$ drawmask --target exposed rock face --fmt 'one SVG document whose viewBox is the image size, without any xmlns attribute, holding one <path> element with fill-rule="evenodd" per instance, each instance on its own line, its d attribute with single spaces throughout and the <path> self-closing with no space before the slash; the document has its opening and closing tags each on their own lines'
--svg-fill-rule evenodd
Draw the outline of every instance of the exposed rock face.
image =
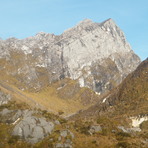
<svg viewBox="0 0 148 148">
<path fill-rule="evenodd" d="M 35 143 L 41 140 L 46 136 L 51 133 L 54 128 L 54 124 L 52 122 L 48 122 L 43 118 L 38 118 L 31 116 L 27 117 L 24 117 L 23 120 L 18 123 L 15 127 L 13 131 L 13 135 L 18 135 L 23 138 L 28 142 L 33 143 Z"/>
<path fill-rule="evenodd" d="M 54 146 L 57 148 L 63 148 L 61 147 L 66 148 L 72 148 L 73 147 L 72 144 L 72 138 L 73 140 L 75 136 L 74 135 L 71 131 L 67 130 L 63 130 L 61 131 L 60 132 L 60 136 L 58 138 L 58 143 Z"/>
<path fill-rule="evenodd" d="M 126 133 L 136 132 L 140 132 L 142 130 L 138 127 L 126 128 L 122 126 L 118 126 L 118 130 L 119 129 Z"/>
<path fill-rule="evenodd" d="M 94 125 L 90 127 L 89 132 L 91 135 L 95 133 L 103 131 L 102 130 L 102 129 L 100 125 Z"/>
<path fill-rule="evenodd" d="M 44 33 L 40 33 L 35 36 L 20 40 L 13 38 L 3 41 L 2 39 L 0 42 L 0 60 L 2 61 L 0 67 L 0 71 L 7 71 L 7 75 L 10 75 L 17 79 L 17 81 L 24 85 L 19 86 L 22 90 L 29 88 L 39 89 L 57 80 L 62 79 L 66 77 L 73 79 L 78 79 L 81 87 L 85 86 L 90 88 L 94 90 L 100 94 L 112 88 L 121 82 L 121 81 L 128 73 L 132 71 L 136 68 L 140 61 L 139 57 L 132 51 L 130 46 L 127 42 L 123 33 L 116 25 L 112 19 L 109 19 L 102 23 L 95 23 L 90 20 L 86 19 L 74 27 L 66 31 L 62 34 L 58 36 L 51 34 Z"/>
<path fill-rule="evenodd" d="M 135 127 L 139 127 L 142 122 L 147 121 L 148 121 L 148 116 L 143 116 L 145 117 L 131 117 L 132 122 L 132 126 Z"/>
<path fill-rule="evenodd" d="M 4 94 L 1 90 L 0 92 L 0 106 L 4 104 L 6 104 L 11 100 L 11 96 L 8 94 L 9 95 Z"/>
<path fill-rule="evenodd" d="M 41 117 L 39 118 L 32 115 L 35 113 L 37 113 L 37 111 L 29 110 L 9 110 L 6 108 L 4 108 L 0 113 L 1 123 L 5 123 L 9 124 L 14 125 L 14 126 L 13 130 L 12 135 L 18 136 L 22 139 L 28 142 L 28 143 L 32 143 L 32 144 L 36 143 L 41 140 L 45 137 L 52 133 L 53 129 L 54 129 L 55 125 L 52 121 L 47 121 L 45 118 Z"/>
</svg>

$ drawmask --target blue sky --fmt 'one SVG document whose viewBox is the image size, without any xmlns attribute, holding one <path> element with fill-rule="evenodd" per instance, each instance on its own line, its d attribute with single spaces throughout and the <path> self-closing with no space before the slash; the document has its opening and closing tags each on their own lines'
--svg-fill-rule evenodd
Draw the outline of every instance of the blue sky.
<svg viewBox="0 0 148 148">
<path fill-rule="evenodd" d="M 96 22 L 101 22 L 111 17 L 116 23 L 124 32 L 128 41 L 131 44 L 132 48 L 140 57 L 143 61 L 148 55 L 148 0 L 0 0 L 0 36 L 3 40 L 12 37 L 20 38 L 20 39 L 32 36 L 41 31 L 49 33 L 53 33 L 57 35 L 62 33 L 65 30 L 72 27 L 82 20 L 88 18 Z"/>
</svg>

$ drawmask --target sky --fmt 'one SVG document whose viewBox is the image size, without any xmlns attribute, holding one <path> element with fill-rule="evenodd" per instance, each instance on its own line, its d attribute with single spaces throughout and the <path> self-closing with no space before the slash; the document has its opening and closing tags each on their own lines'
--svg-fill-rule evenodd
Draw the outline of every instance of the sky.
<svg viewBox="0 0 148 148">
<path fill-rule="evenodd" d="M 124 32 L 127 39 L 135 53 L 143 60 L 148 57 L 148 0 L 0 0 L 0 38 L 5 39 L 12 37 L 15 37 L 21 39 L 31 36 L 33 36 L 39 32 L 53 33 L 57 35 L 61 34 L 65 30 L 74 26 L 79 22 L 87 18 L 95 22 L 101 22 L 111 17 L 122 30 Z"/>
</svg>

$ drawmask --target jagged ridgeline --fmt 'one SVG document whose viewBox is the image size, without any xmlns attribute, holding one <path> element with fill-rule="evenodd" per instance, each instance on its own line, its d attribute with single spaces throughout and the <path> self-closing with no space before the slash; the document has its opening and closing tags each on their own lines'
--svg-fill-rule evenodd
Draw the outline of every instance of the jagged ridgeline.
<svg viewBox="0 0 148 148">
<path fill-rule="evenodd" d="M 91 88 L 97 92 L 101 93 L 108 89 L 111 89 L 114 85 L 119 83 L 128 73 L 132 71 L 136 68 L 140 61 L 139 57 L 132 51 L 130 46 L 126 40 L 124 35 L 122 31 L 117 26 L 112 19 L 110 19 L 102 23 L 95 23 L 90 20 L 84 20 L 74 27 L 66 31 L 62 34 L 58 36 L 52 34 L 42 33 L 38 33 L 37 35 L 21 40 L 15 38 L 11 38 L 4 41 L 2 39 L 0 42 L 1 73 L 6 73 L 6 75 L 11 76 L 18 81 L 18 86 L 21 89 L 39 89 L 51 83 L 61 79 L 68 78 L 66 77 L 76 80 L 78 79 L 79 82 L 82 87 L 85 86 Z"/>
<path fill-rule="evenodd" d="M 100 95 L 106 93 L 119 84 L 126 75 L 134 70 L 140 62 L 139 57 L 133 52 L 122 31 L 111 18 L 101 23 L 96 23 L 86 19 L 74 27 L 57 36 L 53 34 L 43 33 L 39 33 L 34 36 L 19 40 L 21 39 L 12 38 L 5 40 L 0 40 L 0 76 L 1 84 L 5 84 L 5 88 L 11 85 L 14 89 L 18 89 L 17 92 L 25 93 L 29 94 L 28 98 L 32 98 L 44 107 L 45 106 L 49 109 L 57 111 L 64 104 L 66 99 L 72 101 L 77 102 L 76 106 L 80 109 L 84 105 L 94 103 Z M 56 106 L 59 102 L 59 107 L 52 107 L 55 105 L 51 105 L 46 106 L 51 99 L 52 104 L 55 99 Z M 74 112 L 76 111 L 73 105 L 71 101 L 71 108 Z M 36 97 L 36 92 L 40 93 Z M 69 104 L 64 108 L 69 108 Z M 59 98 L 64 99 L 59 101 Z"/>
</svg>

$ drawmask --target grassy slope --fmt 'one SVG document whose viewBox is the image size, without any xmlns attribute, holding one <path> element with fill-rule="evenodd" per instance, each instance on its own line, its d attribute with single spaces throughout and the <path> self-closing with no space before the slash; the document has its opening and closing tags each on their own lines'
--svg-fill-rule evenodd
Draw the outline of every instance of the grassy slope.
<svg viewBox="0 0 148 148">
<path fill-rule="evenodd" d="M 37 83 L 35 79 L 35 82 L 31 81 L 28 85 L 26 78 L 27 80 L 26 69 L 26 65 L 32 65 L 33 68 L 36 62 L 38 62 L 36 58 L 30 57 L 31 55 L 24 56 L 24 55 L 21 51 L 17 52 L 11 52 L 11 56 L 9 59 L 1 58 L 0 61 L 0 88 L 8 92 L 15 97 L 17 101 L 22 101 L 29 104 L 33 107 L 37 107 L 51 111 L 57 113 L 58 111 L 62 111 L 66 114 L 65 115 L 74 113 L 82 109 L 85 109 L 89 107 L 96 102 L 99 98 L 94 92 L 89 89 L 85 88 L 80 88 L 76 81 L 71 80 L 69 79 L 65 79 L 54 83 L 49 86 L 48 81 L 47 73 L 44 68 L 40 67 L 35 67 L 38 75 L 38 79 L 42 84 L 41 90 L 34 90 L 32 86 Z M 22 91 L 22 88 L 27 88 L 26 91 Z M 19 70 L 20 68 L 23 72 L 19 74 Z M 64 88 L 59 88 L 62 87 Z"/>
<path fill-rule="evenodd" d="M 96 102 L 99 98 L 94 92 L 87 88 L 80 88 L 77 83 L 78 82 L 69 79 L 65 79 L 58 82 L 56 82 L 51 85 L 46 87 L 41 90 L 36 92 L 30 91 L 23 91 L 17 88 L 18 85 L 14 85 L 18 83 L 16 79 L 7 75 L 1 75 L 0 73 L 0 89 L 11 94 L 18 101 L 24 102 L 28 104 L 33 107 L 44 109 L 57 113 L 60 111 L 63 111 L 65 116 L 66 115 L 72 114 L 82 109 L 85 109 L 89 107 Z M 63 86 L 65 87 L 60 87 Z M 59 90 L 57 89 L 60 88 Z"/>
<path fill-rule="evenodd" d="M 148 114 L 148 109 L 147 111 L 148 105 L 148 60 L 145 60 L 145 61 L 141 63 L 135 71 L 128 76 L 116 90 L 116 92 L 112 94 L 109 100 L 109 102 L 114 102 L 112 103 L 116 105 L 115 107 L 115 111 L 114 113 L 121 115 L 121 114 L 125 114 L 129 116 L 139 115 L 139 114 L 143 115 Z"/>
</svg>

